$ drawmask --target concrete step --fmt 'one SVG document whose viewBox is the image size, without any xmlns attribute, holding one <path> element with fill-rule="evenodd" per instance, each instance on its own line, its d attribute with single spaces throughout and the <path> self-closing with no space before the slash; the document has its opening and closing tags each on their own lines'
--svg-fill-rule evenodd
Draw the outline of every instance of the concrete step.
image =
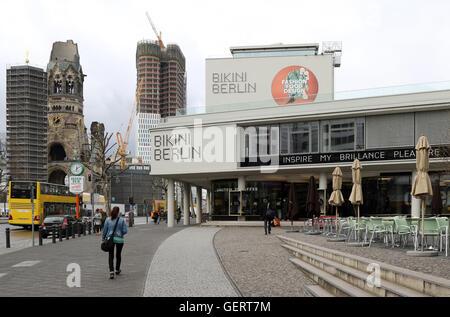
<svg viewBox="0 0 450 317">
<path fill-rule="evenodd" d="M 318 285 L 306 285 L 305 288 L 313 297 L 335 297 L 335 295 L 334 295 Z"/>
<path fill-rule="evenodd" d="M 377 264 L 380 269 L 380 275 L 381 279 L 392 284 L 402 286 L 406 288 L 417 292 L 422 295 L 442 297 L 450 297 L 450 280 L 444 278 L 418 272 L 395 266 L 374 260 L 335 250 L 326 248 L 301 241 L 286 236 L 278 235 L 277 237 L 285 244 L 292 246 L 296 248 L 314 255 L 319 256 L 362 272 L 366 272 L 369 265 Z"/>
<path fill-rule="evenodd" d="M 383 297 L 428 297 L 427 295 L 394 283 L 381 279 L 380 280 L 380 286 L 372 285 L 367 282 L 367 278 L 369 277 L 369 273 L 360 271 L 334 261 L 318 256 L 312 254 L 289 245 L 283 244 L 282 247 L 283 247 L 302 260 L 315 266 L 339 278 L 376 296 Z"/>
<path fill-rule="evenodd" d="M 336 296 L 343 297 L 374 297 L 374 295 L 363 290 L 348 283 L 333 275 L 322 270 L 295 257 L 288 260 L 295 265 L 317 283 L 328 291 Z"/>
</svg>

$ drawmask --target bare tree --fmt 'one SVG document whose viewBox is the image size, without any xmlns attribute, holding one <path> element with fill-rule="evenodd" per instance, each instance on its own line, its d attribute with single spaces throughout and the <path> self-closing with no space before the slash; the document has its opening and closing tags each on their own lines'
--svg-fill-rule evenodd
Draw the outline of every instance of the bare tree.
<svg viewBox="0 0 450 317">
<path fill-rule="evenodd" d="M 117 145 L 117 143 L 110 141 L 114 133 L 109 133 L 100 131 L 90 135 L 90 146 L 91 158 L 90 162 L 86 164 L 89 170 L 96 176 L 95 183 L 98 183 L 105 198 L 105 207 L 108 215 L 110 215 L 111 207 L 111 199 L 110 170 L 121 158 L 117 156 L 115 149 Z"/>
<path fill-rule="evenodd" d="M 152 188 L 154 192 L 157 189 L 161 189 L 164 193 L 164 195 L 166 207 L 167 210 L 167 199 L 168 183 L 167 179 L 156 177 L 155 176 L 152 180 Z"/>
</svg>

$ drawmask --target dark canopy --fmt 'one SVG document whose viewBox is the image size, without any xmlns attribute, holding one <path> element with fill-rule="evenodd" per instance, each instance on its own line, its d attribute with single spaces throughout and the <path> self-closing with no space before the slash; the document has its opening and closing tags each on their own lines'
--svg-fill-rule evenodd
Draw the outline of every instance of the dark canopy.
<svg viewBox="0 0 450 317">
<path fill-rule="evenodd" d="M 318 217 L 320 216 L 320 202 L 315 179 L 312 175 L 309 180 L 307 195 L 306 208 L 307 217 L 312 218 L 313 216 Z"/>
<path fill-rule="evenodd" d="M 291 221 L 293 221 L 294 217 L 298 214 L 298 208 L 297 201 L 295 193 L 295 186 L 292 182 L 290 185 L 289 193 L 288 210 L 288 216 Z"/>
<path fill-rule="evenodd" d="M 433 189 L 433 194 L 431 204 L 431 213 L 434 215 L 439 215 L 442 213 L 443 205 L 441 196 L 440 191 L 440 185 L 439 180 L 438 178 L 435 182 Z"/>
</svg>

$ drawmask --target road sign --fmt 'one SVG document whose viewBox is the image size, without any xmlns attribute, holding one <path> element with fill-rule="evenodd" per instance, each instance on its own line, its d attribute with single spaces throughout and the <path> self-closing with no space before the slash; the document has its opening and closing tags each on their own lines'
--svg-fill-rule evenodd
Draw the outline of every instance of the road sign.
<svg viewBox="0 0 450 317">
<path fill-rule="evenodd" d="M 79 194 L 83 192 L 84 190 L 84 176 L 70 176 L 69 181 L 69 191 L 75 194 Z"/>
</svg>

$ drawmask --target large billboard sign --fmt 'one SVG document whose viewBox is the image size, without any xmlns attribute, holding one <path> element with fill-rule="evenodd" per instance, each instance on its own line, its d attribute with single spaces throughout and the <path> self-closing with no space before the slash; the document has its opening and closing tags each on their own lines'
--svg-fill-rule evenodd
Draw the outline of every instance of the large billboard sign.
<svg viewBox="0 0 450 317">
<path fill-rule="evenodd" d="M 334 69 L 332 55 L 312 55 L 308 56 L 289 56 L 234 58 L 206 59 L 206 76 L 205 74 L 206 107 L 222 106 L 240 104 L 245 108 L 246 103 L 251 107 L 284 105 L 324 101 L 329 101 L 333 99 L 334 81 Z"/>
</svg>

